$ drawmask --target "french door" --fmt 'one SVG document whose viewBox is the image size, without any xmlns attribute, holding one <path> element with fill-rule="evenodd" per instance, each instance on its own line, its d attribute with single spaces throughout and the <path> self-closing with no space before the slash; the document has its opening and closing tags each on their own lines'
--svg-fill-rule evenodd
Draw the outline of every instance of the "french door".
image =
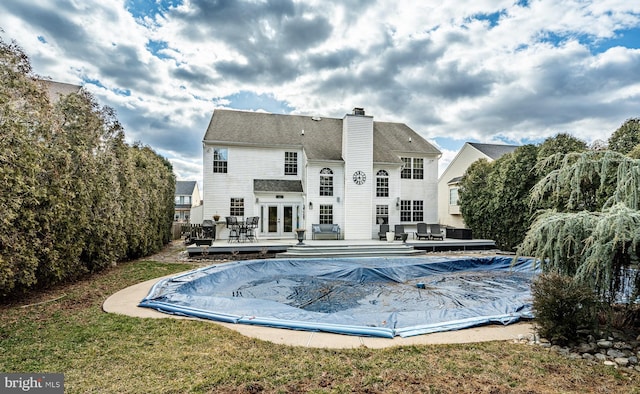
<svg viewBox="0 0 640 394">
<path fill-rule="evenodd" d="M 296 229 L 299 225 L 300 221 L 299 220 L 300 205 L 289 203 L 275 203 L 271 204 L 265 204 L 261 206 L 261 213 L 262 217 L 261 223 L 263 223 L 262 232 L 264 236 L 276 238 L 284 238 L 293 237 Z"/>
</svg>

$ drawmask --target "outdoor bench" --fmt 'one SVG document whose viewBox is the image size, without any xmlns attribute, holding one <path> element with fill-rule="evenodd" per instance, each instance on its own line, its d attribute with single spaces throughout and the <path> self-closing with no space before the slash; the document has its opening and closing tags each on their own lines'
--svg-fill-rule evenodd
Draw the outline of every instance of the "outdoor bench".
<svg viewBox="0 0 640 394">
<path fill-rule="evenodd" d="M 340 228 L 338 224 L 312 224 L 312 239 L 316 239 L 316 236 L 321 235 L 335 235 L 336 239 L 340 239 Z"/>
</svg>

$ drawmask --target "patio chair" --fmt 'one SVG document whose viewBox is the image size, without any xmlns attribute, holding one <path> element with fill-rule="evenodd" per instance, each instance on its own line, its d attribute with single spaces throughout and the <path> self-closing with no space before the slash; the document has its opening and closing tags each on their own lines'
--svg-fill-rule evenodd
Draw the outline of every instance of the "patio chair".
<svg viewBox="0 0 640 394">
<path fill-rule="evenodd" d="M 402 239 L 402 234 L 406 235 L 405 231 L 404 230 L 404 225 L 396 225 L 395 224 L 394 229 L 395 234 L 394 239 Z"/>
<path fill-rule="evenodd" d="M 387 224 L 380 224 L 380 228 L 378 234 L 380 240 L 385 240 L 386 238 L 386 233 L 389 232 L 389 225 Z"/>
<path fill-rule="evenodd" d="M 437 239 L 444 240 L 444 234 L 439 224 L 429 224 L 429 229 L 430 239 Z"/>
<path fill-rule="evenodd" d="M 247 218 L 245 223 L 246 231 L 246 239 L 250 241 L 257 241 L 255 234 L 256 230 L 258 227 L 259 218 L 260 217 L 256 216 L 255 217 L 251 217 Z"/>
<path fill-rule="evenodd" d="M 426 223 L 417 223 L 417 230 L 415 234 L 418 240 L 425 239 L 430 239 L 430 236 L 428 227 Z"/>
<path fill-rule="evenodd" d="M 226 226 L 229 230 L 229 233 L 228 242 L 230 242 L 234 239 L 239 242 L 239 227 L 236 216 L 229 216 L 225 218 L 226 220 Z"/>
</svg>

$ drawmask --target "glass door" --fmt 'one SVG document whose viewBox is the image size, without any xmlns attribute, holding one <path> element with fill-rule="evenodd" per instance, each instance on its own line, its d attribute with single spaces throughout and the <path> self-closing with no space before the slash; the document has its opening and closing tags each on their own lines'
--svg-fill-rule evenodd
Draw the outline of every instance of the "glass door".
<svg viewBox="0 0 640 394">
<path fill-rule="evenodd" d="M 295 228 L 300 224 L 297 215 L 299 204 L 279 203 L 275 203 L 273 204 L 266 204 L 261 208 L 262 222 L 266 224 L 266 226 L 263 230 L 267 237 L 282 238 L 294 237 Z"/>
</svg>

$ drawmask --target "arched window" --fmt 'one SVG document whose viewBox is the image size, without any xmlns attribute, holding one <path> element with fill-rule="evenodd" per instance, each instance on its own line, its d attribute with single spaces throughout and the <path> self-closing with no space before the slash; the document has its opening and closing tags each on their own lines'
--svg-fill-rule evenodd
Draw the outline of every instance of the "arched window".
<svg viewBox="0 0 640 394">
<path fill-rule="evenodd" d="M 389 197 L 389 175 L 387 171 L 383 170 L 379 170 L 376 175 L 376 197 Z"/>
<path fill-rule="evenodd" d="M 333 171 L 329 168 L 323 168 L 320 172 L 320 188 L 319 192 L 320 196 L 333 196 Z"/>
</svg>

